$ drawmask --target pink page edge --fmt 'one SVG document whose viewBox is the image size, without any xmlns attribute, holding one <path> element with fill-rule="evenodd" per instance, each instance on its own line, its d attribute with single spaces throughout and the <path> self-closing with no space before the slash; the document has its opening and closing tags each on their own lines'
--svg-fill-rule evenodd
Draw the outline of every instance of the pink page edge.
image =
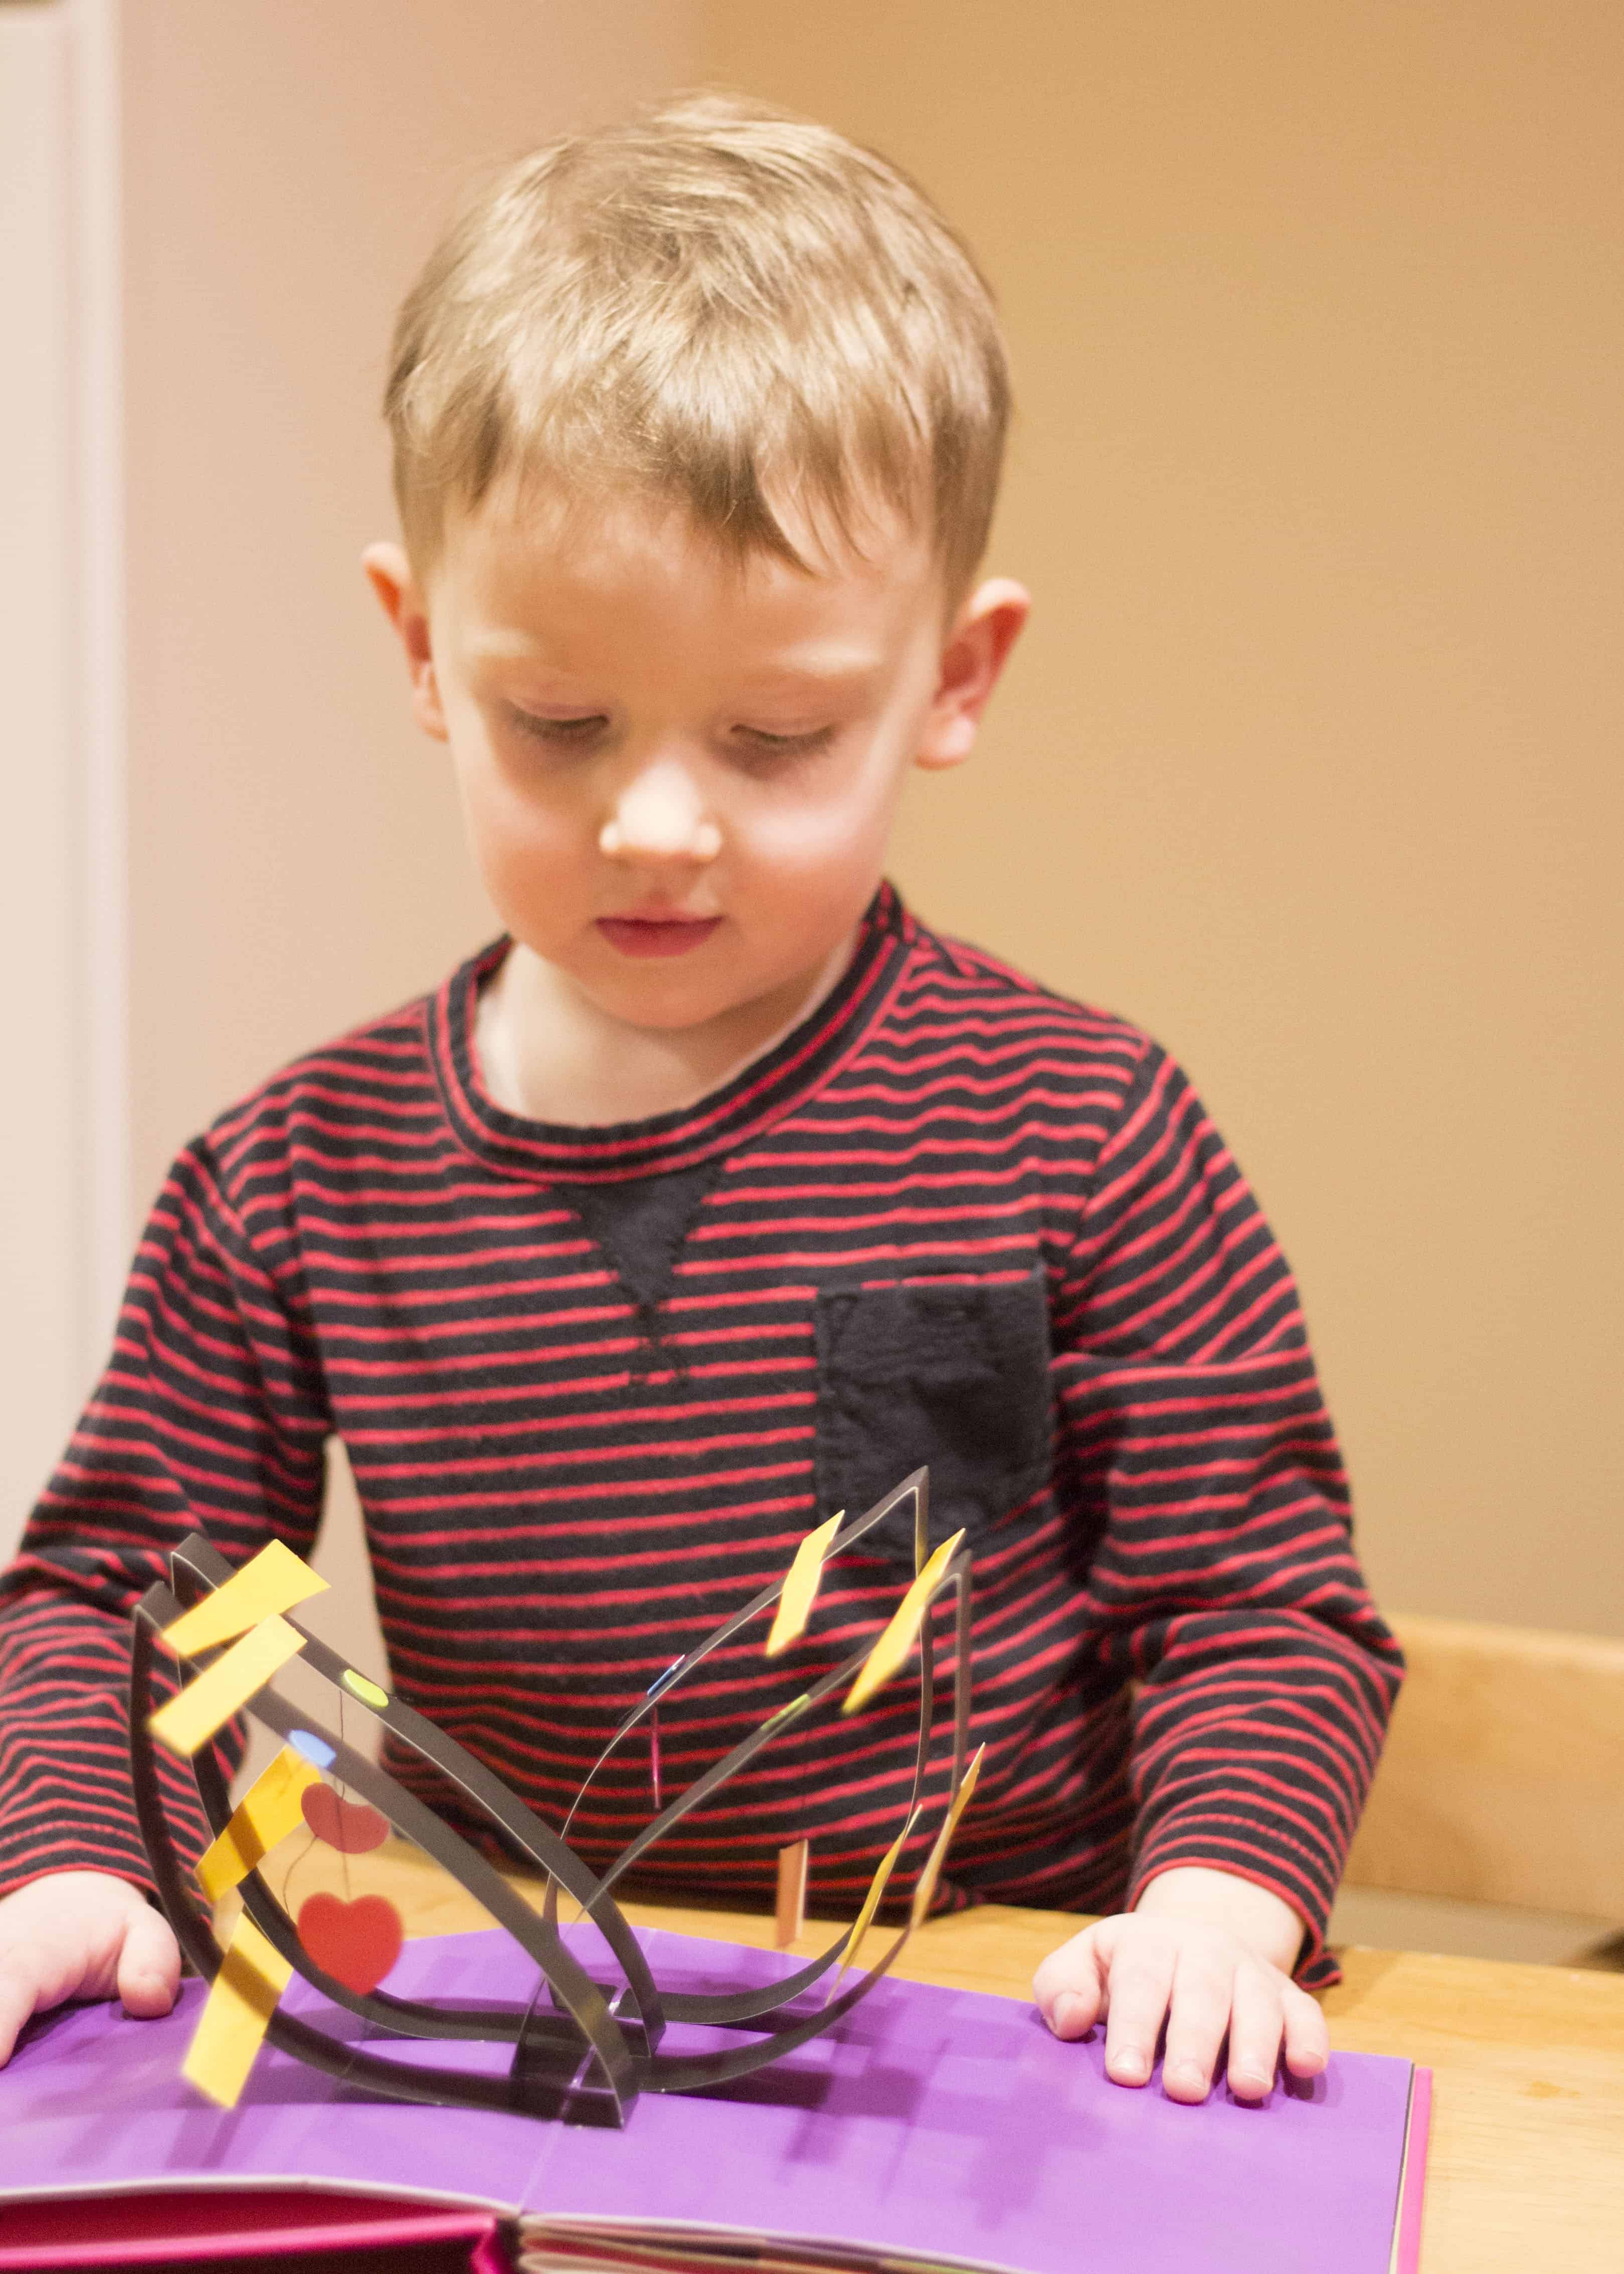
<svg viewBox="0 0 1624 2274">
<path fill-rule="evenodd" d="M 494 2212 L 427 2210 L 422 2213 L 387 2215 L 336 2229 L 261 2227 L 211 2240 L 212 2261 L 197 2260 L 227 2266 L 234 2257 L 286 2255 L 291 2263 L 313 2251 L 344 2248 L 402 2248 L 415 2243 L 468 2239 L 473 2246 L 469 2262 L 474 2274 L 506 2274 L 507 2263 L 497 2243 Z M 9 2266 L 44 2274 L 53 2268 L 128 2267 L 177 2264 L 177 2240 L 172 2236 L 153 2235 L 89 2244 L 71 2241 L 0 2250 L 0 2270 Z"/>
<path fill-rule="evenodd" d="M 1427 2157 L 1430 2142 L 1432 2073 L 1429 2067 L 1417 2067 L 1415 2070 L 1403 2161 L 1400 2210 L 1392 2274 L 1417 2274 Z"/>
</svg>

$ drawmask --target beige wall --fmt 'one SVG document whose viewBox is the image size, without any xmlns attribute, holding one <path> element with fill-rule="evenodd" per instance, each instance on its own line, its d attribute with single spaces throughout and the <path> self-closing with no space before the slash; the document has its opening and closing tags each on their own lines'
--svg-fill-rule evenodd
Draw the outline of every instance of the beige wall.
<svg viewBox="0 0 1624 2274">
<path fill-rule="evenodd" d="M 803 109 L 881 145 L 920 174 L 973 237 L 1004 300 L 1023 410 L 993 565 L 1032 582 L 1038 614 L 974 767 L 920 787 L 898 867 L 923 910 L 1075 991 L 1137 1015 L 1190 1064 L 1292 1254 L 1355 1473 L 1367 1562 L 1387 1600 L 1416 1609 L 1624 1633 L 1624 1527 L 1620 1527 L 1620 817 L 1624 177 L 1624 10 L 1610 0 L 823 0 L 815 10 L 707 0 L 706 75 Z"/>
<path fill-rule="evenodd" d="M 84 1006 L 73 919 L 81 867 L 76 772 L 76 469 L 72 385 L 75 261 L 70 56 L 62 23 L 49 11 L 0 11 L 0 685 L 4 690 L 4 892 L 0 893 L 0 961 L 11 976 L 0 1100 L 0 1558 L 8 1555 L 23 1513 L 60 1450 L 63 1429 L 83 1394 L 85 1262 L 79 1236 L 86 1164 L 79 1138 L 85 1097 L 75 1031 Z"/>
<path fill-rule="evenodd" d="M 387 516 L 375 403 L 388 313 L 466 168 L 698 72 L 793 102 L 881 143 L 921 173 L 973 236 L 1005 300 L 1024 408 L 996 561 L 1034 584 L 1039 614 L 974 768 L 921 788 L 898 867 L 927 914 L 1149 1024 L 1191 1064 L 1293 1254 L 1355 1469 L 1367 1560 L 1388 1599 L 1416 1608 L 1624 1632 L 1616 1456 L 1621 1204 L 1611 1170 L 1617 1126 L 1620 371 L 1624 14 L 1605 0 L 825 0 L 816 11 L 712 0 L 695 15 L 678 0 L 147 0 L 125 11 L 135 1182 L 143 1203 L 177 1142 L 290 1051 L 427 983 L 486 928 L 436 751 L 416 738 L 355 555 Z"/>
<path fill-rule="evenodd" d="M 409 722 L 402 677 L 357 566 L 361 546 L 394 525 L 376 406 L 393 309 L 469 175 L 572 123 L 611 115 L 692 73 L 693 20 L 681 0 L 141 0 L 124 11 L 131 695 L 131 1012 L 135 1193 L 143 1211 L 173 1151 L 224 1104 L 296 1051 L 428 985 L 494 929 L 467 863 L 444 765 Z M 318 1565 L 335 1583 L 312 1619 L 365 1667 L 382 1667 L 349 1473 L 340 1458 Z"/>
<path fill-rule="evenodd" d="M 440 755 L 409 723 L 402 675 L 357 564 L 362 544 L 394 526 L 377 406 L 394 307 L 470 174 L 574 122 L 613 114 L 690 72 L 691 15 L 675 0 L 142 0 L 124 11 L 130 558 L 132 924 L 135 1185 L 143 1207 L 176 1148 L 225 1103 L 291 1054 L 427 985 L 493 929 L 462 854 L 455 806 Z"/>
</svg>

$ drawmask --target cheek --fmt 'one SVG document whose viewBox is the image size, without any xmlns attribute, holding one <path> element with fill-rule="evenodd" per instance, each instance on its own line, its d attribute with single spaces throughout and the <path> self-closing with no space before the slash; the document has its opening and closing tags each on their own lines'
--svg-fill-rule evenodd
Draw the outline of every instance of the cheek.
<svg viewBox="0 0 1624 2274">
<path fill-rule="evenodd" d="M 739 841 L 750 860 L 786 877 L 855 868 L 882 861 L 908 767 L 892 737 L 883 735 L 838 772 L 811 777 L 799 792 L 787 784 L 781 796 L 764 798 L 736 817 Z"/>
<path fill-rule="evenodd" d="M 740 847 L 748 864 L 775 883 L 816 882 L 820 877 L 865 864 L 884 846 L 887 833 L 883 817 L 864 811 L 808 806 L 793 812 L 778 812 L 761 818 L 745 834 Z"/>
<path fill-rule="evenodd" d="M 505 764 L 485 745 L 470 749 L 465 742 L 455 749 L 459 793 L 470 840 L 486 885 L 503 914 L 517 900 L 535 897 L 538 890 L 548 901 L 555 900 L 570 877 L 583 879 L 590 870 L 594 832 L 567 801 L 539 797 L 512 764 Z"/>
<path fill-rule="evenodd" d="M 859 870 L 877 870 L 883 858 L 898 793 L 894 787 L 884 794 L 836 801 L 806 800 L 752 817 L 739 847 L 748 865 L 777 884 L 816 885 L 820 880 L 848 876 Z"/>
</svg>

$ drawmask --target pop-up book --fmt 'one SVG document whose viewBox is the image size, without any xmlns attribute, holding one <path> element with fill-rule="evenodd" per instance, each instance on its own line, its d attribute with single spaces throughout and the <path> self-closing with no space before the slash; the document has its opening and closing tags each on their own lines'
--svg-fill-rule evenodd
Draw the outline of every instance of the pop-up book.
<svg viewBox="0 0 1624 2274">
<path fill-rule="evenodd" d="M 1100 2042 L 1058 2043 L 1025 2003 L 898 1982 L 890 1969 L 928 1910 L 980 1763 L 970 1758 L 970 1560 L 959 1535 L 928 1553 L 927 1478 L 918 1471 L 859 1518 L 834 1517 L 806 1536 L 788 1569 L 632 1701 L 591 1774 L 643 1724 L 652 1780 L 650 1820 L 607 1869 L 595 1872 L 483 1764 L 308 1631 L 292 1614 L 322 1583 L 276 1544 L 237 1571 L 194 1534 L 134 1614 L 130 1731 L 135 1801 L 157 1888 L 194 1976 L 165 2021 L 132 2022 L 109 2005 L 64 2010 L 34 2022 L 0 2082 L 0 2199 L 15 2207 L 0 2225 L 0 2267 L 226 2263 L 229 2194 L 262 2255 L 331 2251 L 355 2268 L 442 2247 L 461 2264 L 647 2274 L 953 2265 L 1033 2274 L 1201 2268 L 1208 2274 L 1386 2274 L 1414 2264 L 1429 2080 L 1403 2061 L 1342 2053 L 1310 2085 L 1283 2081 L 1261 2107 L 1236 2103 L 1221 2086 L 1199 2110 L 1107 2082 Z M 912 1666 L 919 1705 L 910 1799 L 855 1920 L 809 1962 L 632 1926 L 614 1890 L 668 1831 L 778 1737 L 820 1710 L 854 1713 Z M 911 1501 L 915 1572 L 887 1623 L 678 1794 L 661 1789 L 658 1721 L 704 1656 L 760 1621 L 775 1657 L 804 1636 L 824 1567 Z M 494 1931 L 410 1942 L 383 1895 L 312 1894 L 293 1905 L 267 1863 L 296 1834 L 359 1861 L 392 1834 L 413 1842 L 485 1908 Z M 344 1733 L 350 1705 L 436 1772 L 542 1886 L 536 1899 Z M 282 1740 L 270 1764 L 234 1808 L 211 1742 L 240 1713 Z M 166 1805 L 176 1762 L 190 1763 L 213 1841 L 189 1875 Z M 900 1918 L 868 1968 L 861 1962 L 907 1841 L 930 1842 Z M 945 1597 L 954 1622 L 950 1729 L 939 1744 L 932 1609 Z M 198 2189 L 223 2190 L 219 2234 L 192 2210 L 177 2224 L 152 2205 Z M 275 2190 L 301 2213 L 278 2218 L 242 2190 Z M 222 1941 L 214 1925 L 228 1894 L 241 1905 Z M 786 1850 L 780 1886 L 792 1890 L 805 1862 Z M 338 1710 L 312 1711 L 312 1676 Z M 278 1677 L 304 1668 L 297 1702 Z M 150 2214 L 109 2215 L 145 2195 Z"/>
</svg>

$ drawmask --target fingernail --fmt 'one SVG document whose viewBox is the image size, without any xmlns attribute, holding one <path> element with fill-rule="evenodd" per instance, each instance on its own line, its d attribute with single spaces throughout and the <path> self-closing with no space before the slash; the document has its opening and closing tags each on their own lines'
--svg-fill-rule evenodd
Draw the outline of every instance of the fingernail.
<svg viewBox="0 0 1624 2274">
<path fill-rule="evenodd" d="M 1136 2048 L 1124 2048 L 1114 2056 L 1109 2065 L 1110 2072 L 1113 2076 L 1124 2082 L 1140 2082 L 1147 2075 L 1149 2065 L 1141 2051 Z"/>
<path fill-rule="evenodd" d="M 1179 2062 L 1171 2070 L 1164 2069 L 1164 2081 L 1184 2090 L 1205 2093 L 1207 2086 L 1207 2080 L 1198 2064 L 1187 2060 Z"/>
<path fill-rule="evenodd" d="M 1259 2097 L 1267 2093 L 1272 2080 L 1258 2071 L 1249 2069 L 1238 2072 L 1231 2081 L 1232 2088 L 1241 2097 Z"/>
<path fill-rule="evenodd" d="M 1051 2029 L 1057 2035 L 1064 2037 L 1071 2033 L 1084 2010 L 1083 2002 L 1076 1993 L 1064 1991 L 1056 1998 L 1050 2019 Z"/>
</svg>

